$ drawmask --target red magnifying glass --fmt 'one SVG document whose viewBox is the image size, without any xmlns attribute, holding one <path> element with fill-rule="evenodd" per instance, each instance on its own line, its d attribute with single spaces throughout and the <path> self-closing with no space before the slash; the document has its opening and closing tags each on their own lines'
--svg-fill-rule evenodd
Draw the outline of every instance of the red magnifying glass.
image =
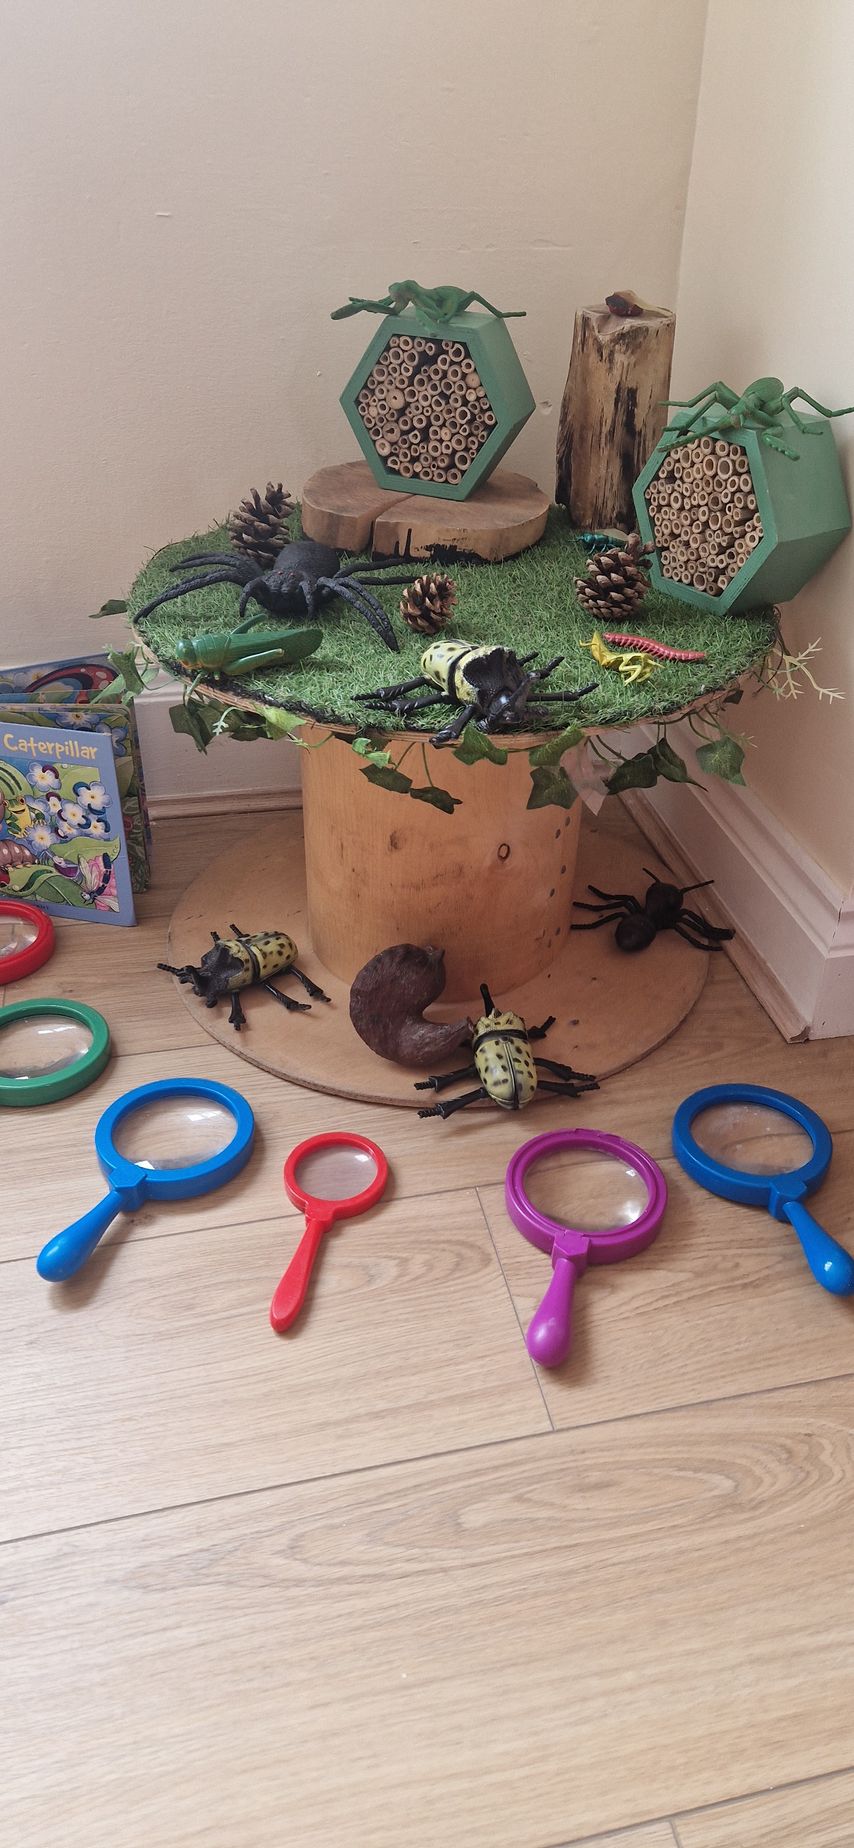
<svg viewBox="0 0 854 1848">
<path fill-rule="evenodd" d="M 51 918 L 37 907 L 18 900 L 0 898 L 0 989 L 10 983 L 33 973 L 49 959 L 55 949 L 55 934 Z"/>
<path fill-rule="evenodd" d="M 284 1184 L 290 1200 L 305 1213 L 306 1230 L 275 1292 L 270 1308 L 270 1323 L 278 1333 L 289 1328 L 301 1310 L 322 1238 L 339 1220 L 352 1218 L 367 1211 L 380 1200 L 388 1180 L 388 1164 L 381 1150 L 368 1138 L 343 1130 L 310 1138 L 293 1149 L 284 1166 Z"/>
</svg>

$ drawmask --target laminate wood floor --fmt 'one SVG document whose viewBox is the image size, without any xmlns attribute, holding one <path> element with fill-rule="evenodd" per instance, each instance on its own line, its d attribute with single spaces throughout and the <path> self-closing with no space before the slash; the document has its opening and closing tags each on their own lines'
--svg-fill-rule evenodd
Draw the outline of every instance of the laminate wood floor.
<svg viewBox="0 0 854 1848">
<path fill-rule="evenodd" d="M 85 998 L 109 1015 L 117 1054 L 97 1084 L 66 1104 L 8 1114 L 2 1126 L 2 1491 L 0 1495 L 0 1841 L 12 1848 L 612 1848 L 854 1848 L 854 1309 L 814 1286 L 793 1236 L 763 1215 L 700 1195 L 669 1156 L 673 1108 L 698 1083 L 737 1077 L 778 1085 L 811 1101 L 835 1130 L 835 1165 L 821 1197 L 824 1221 L 854 1249 L 854 1078 L 850 1040 L 786 1046 L 723 956 L 688 1022 L 664 1048 L 575 1106 L 543 1101 L 523 1124 L 495 1113 L 441 1123 L 297 1090 L 236 1059 L 207 1037 L 154 968 L 179 889 L 247 823 L 242 819 L 160 824 L 154 884 L 134 933 L 60 925 L 57 957 L 20 992 Z M 575 1351 L 563 1370 L 538 1374 L 524 1350 L 523 1329 L 546 1282 L 547 1262 L 517 1235 L 503 1209 L 503 1167 L 522 1136 L 569 1118 L 636 1139 L 665 1164 L 671 1200 L 659 1240 L 632 1263 L 589 1271 L 578 1288 Z M 100 1189 L 91 1128 L 108 1101 L 139 1082 L 172 1075 L 217 1076 L 245 1091 L 258 1117 L 259 1146 L 243 1176 L 208 1199 L 141 1212 L 114 1232 L 76 1283 L 51 1290 L 36 1277 L 32 1260 L 43 1238 L 91 1206 Z M 380 1208 L 330 1239 L 305 1315 L 289 1337 L 275 1338 L 266 1320 L 269 1298 L 302 1226 L 281 1190 L 282 1157 L 302 1136 L 335 1126 L 362 1129 L 385 1146 L 395 1178 Z M 615 983 L 644 976 L 615 955 Z"/>
</svg>

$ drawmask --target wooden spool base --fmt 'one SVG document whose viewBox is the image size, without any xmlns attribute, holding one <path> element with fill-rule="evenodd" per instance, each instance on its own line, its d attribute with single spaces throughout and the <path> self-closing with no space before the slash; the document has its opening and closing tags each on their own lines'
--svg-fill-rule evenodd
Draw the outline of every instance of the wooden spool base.
<svg viewBox="0 0 854 1848">
<path fill-rule="evenodd" d="M 508 558 L 535 544 L 543 536 L 550 501 L 531 478 L 508 470 L 496 469 L 488 481 L 462 502 L 433 496 L 390 492 L 378 486 L 367 462 L 355 462 L 322 468 L 305 484 L 301 502 L 302 525 L 306 536 L 348 552 L 372 551 L 381 556 L 400 554 L 415 558 L 430 557 L 432 547 L 450 547 L 490 562 Z"/>
<path fill-rule="evenodd" d="M 310 1014 L 288 1014 L 262 991 L 250 990 L 243 999 L 248 1022 L 239 1034 L 229 1025 L 226 1005 L 210 1011 L 184 986 L 175 986 L 186 1006 L 213 1038 L 252 1064 L 306 1087 L 358 1100 L 414 1108 L 431 1098 L 411 1088 L 421 1074 L 378 1059 L 357 1037 L 349 1019 L 349 985 L 327 971 L 314 953 L 309 936 L 301 813 L 277 815 L 213 862 L 191 885 L 176 906 L 169 930 L 169 959 L 176 964 L 197 963 L 210 942 L 211 928 L 227 934 L 231 922 L 248 931 L 284 927 L 300 945 L 299 965 L 322 985 L 332 1004 L 314 1003 Z M 603 1078 L 640 1060 L 674 1033 L 701 994 L 709 959 L 672 933 L 661 935 L 648 949 L 631 959 L 615 948 L 612 926 L 594 932 L 571 932 L 561 955 L 523 987 L 495 994 L 501 1005 L 517 1009 L 532 1026 L 552 1013 L 557 1017 L 543 1054 Z M 575 890 L 581 895 L 588 880 L 609 890 L 642 891 L 648 882 L 642 868 L 645 848 L 622 835 L 605 813 L 594 822 L 584 817 Z M 430 1009 L 431 1018 L 450 1019 L 480 1011 L 476 992 L 464 1004 L 443 1004 Z M 282 984 L 296 999 L 306 999 L 294 979 Z M 458 1056 L 445 1065 L 449 1070 L 465 1061 Z M 491 981 L 491 971 L 484 968 L 481 979 Z"/>
</svg>

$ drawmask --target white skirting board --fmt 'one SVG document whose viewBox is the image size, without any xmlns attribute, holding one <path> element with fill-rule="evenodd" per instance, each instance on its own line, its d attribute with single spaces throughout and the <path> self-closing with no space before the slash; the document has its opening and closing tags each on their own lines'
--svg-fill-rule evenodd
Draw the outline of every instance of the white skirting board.
<svg viewBox="0 0 854 1848">
<path fill-rule="evenodd" d="M 692 763 L 693 753 L 684 735 L 677 746 L 703 787 L 698 788 L 661 781 L 650 791 L 635 791 L 625 801 L 644 832 L 680 877 L 714 878 L 714 894 L 696 895 L 715 921 L 733 924 L 738 936 L 726 950 L 785 1038 L 790 1040 L 854 1035 L 854 893 L 845 893 L 749 790 L 707 777 Z M 620 736 L 620 749 L 626 757 L 648 746 L 655 734 L 642 727 L 634 734 Z"/>
<path fill-rule="evenodd" d="M 714 878 L 714 895 L 703 894 L 703 906 L 716 921 L 733 924 L 738 934 L 727 952 L 784 1036 L 791 1040 L 854 1034 L 854 894 L 845 894 L 749 791 L 696 773 L 703 789 L 661 782 L 652 790 L 622 798 L 664 861 L 683 883 L 693 878 Z M 149 802 L 154 816 L 214 813 L 241 803 L 247 811 L 296 806 L 300 800 L 300 751 L 286 740 L 235 746 L 226 739 L 200 754 L 190 738 L 173 733 L 168 712 L 181 696 L 172 681 L 150 687 L 137 704 Z M 654 735 L 643 728 L 619 736 L 619 748 L 625 756 L 646 747 Z M 681 740 L 679 749 L 690 762 L 688 739 Z"/>
</svg>

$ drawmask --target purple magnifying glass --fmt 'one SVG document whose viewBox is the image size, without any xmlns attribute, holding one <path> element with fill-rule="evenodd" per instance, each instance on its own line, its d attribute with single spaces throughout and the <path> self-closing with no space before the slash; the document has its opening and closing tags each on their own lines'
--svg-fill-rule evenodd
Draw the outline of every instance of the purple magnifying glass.
<svg viewBox="0 0 854 1848">
<path fill-rule="evenodd" d="M 645 1249 L 656 1237 L 667 1203 L 667 1185 L 661 1169 L 643 1150 L 615 1135 L 581 1128 L 541 1134 L 522 1145 L 512 1157 L 506 1173 L 505 1198 L 509 1215 L 523 1236 L 551 1257 L 553 1276 L 526 1332 L 526 1346 L 532 1358 L 541 1366 L 554 1367 L 563 1363 L 570 1349 L 573 1292 L 576 1280 L 590 1264 L 609 1264 L 628 1258 Z"/>
</svg>

